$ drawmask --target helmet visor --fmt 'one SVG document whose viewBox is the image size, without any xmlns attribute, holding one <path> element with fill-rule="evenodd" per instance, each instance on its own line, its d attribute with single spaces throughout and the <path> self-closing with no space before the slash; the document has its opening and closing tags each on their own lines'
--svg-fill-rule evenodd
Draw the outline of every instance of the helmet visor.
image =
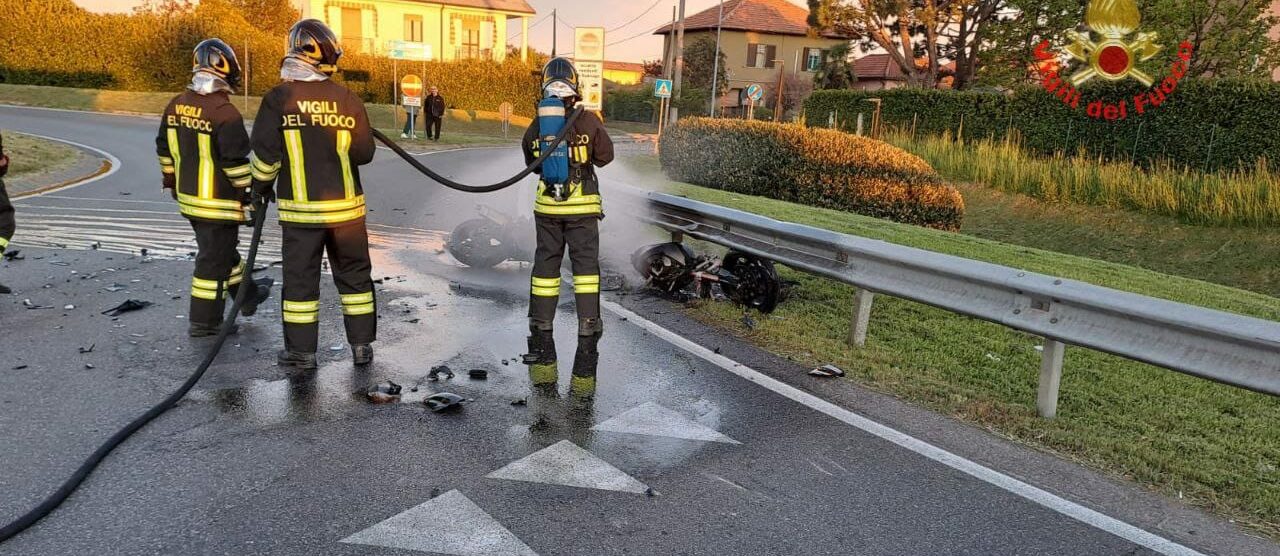
<svg viewBox="0 0 1280 556">
<path fill-rule="evenodd" d="M 563 99 L 577 96 L 577 93 L 571 85 L 563 81 L 554 81 L 544 86 L 544 98 L 549 98 L 553 97 Z"/>
</svg>

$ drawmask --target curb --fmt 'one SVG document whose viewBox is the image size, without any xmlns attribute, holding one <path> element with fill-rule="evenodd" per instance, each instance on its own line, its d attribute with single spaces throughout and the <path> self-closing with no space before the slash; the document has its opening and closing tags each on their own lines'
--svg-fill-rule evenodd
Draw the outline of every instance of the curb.
<svg viewBox="0 0 1280 556">
<path fill-rule="evenodd" d="M 122 165 L 119 159 L 107 151 L 72 141 L 54 137 L 31 133 L 21 132 L 25 135 L 42 139 L 66 144 L 98 157 L 101 161 L 96 170 L 87 174 L 60 182 L 38 187 L 32 190 L 12 195 L 13 201 L 37 196 L 52 192 L 75 187 L 103 179 L 115 173 Z"/>
</svg>

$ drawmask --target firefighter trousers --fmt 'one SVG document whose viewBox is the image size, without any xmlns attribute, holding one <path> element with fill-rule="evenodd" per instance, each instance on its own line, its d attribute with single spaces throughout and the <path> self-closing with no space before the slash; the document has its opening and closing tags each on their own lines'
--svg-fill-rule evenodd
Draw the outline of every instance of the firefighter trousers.
<svg viewBox="0 0 1280 556">
<path fill-rule="evenodd" d="M 238 249 L 240 225 L 236 223 L 215 223 L 192 220 L 191 225 L 195 234 L 198 247 L 192 280 L 189 322 L 193 324 L 214 327 L 221 326 L 225 310 L 225 303 L 228 298 L 234 299 L 244 278 L 244 268 Z"/>
<path fill-rule="evenodd" d="M 318 349 L 320 283 L 322 256 L 327 254 L 341 302 L 348 341 L 351 345 L 372 343 L 376 338 L 377 319 L 367 232 L 363 219 L 332 228 L 311 228 L 287 226 L 283 228 L 283 281 L 282 310 L 285 345 L 288 352 L 315 353 Z"/>
<path fill-rule="evenodd" d="M 555 218 L 536 215 L 535 219 L 537 244 L 531 278 L 531 298 L 529 314 L 531 321 L 549 328 L 554 319 L 559 300 L 559 293 L 561 284 L 560 271 L 565 251 L 567 246 L 573 273 L 573 280 L 580 336 L 589 336 L 600 330 L 584 330 L 584 326 L 599 327 L 600 311 L 599 216 L 594 215 L 575 218 Z"/>
<path fill-rule="evenodd" d="M 14 208 L 9 199 L 3 180 L 0 180 L 0 253 L 5 251 L 16 229 L 14 214 Z"/>
</svg>

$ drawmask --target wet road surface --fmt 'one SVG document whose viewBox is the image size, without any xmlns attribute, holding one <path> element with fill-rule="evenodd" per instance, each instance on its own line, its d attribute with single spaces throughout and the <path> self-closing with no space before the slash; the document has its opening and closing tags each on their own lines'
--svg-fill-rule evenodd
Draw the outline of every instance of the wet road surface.
<svg viewBox="0 0 1280 556">
<path fill-rule="evenodd" d="M 323 284 L 321 368 L 315 373 L 287 374 L 271 358 L 279 344 L 278 312 L 267 306 L 245 324 L 203 381 L 183 403 L 122 446 L 61 510 L 0 549 L 0 554 L 971 554 L 1194 554 L 1194 545 L 1178 512 L 1136 495 L 1155 532 L 1092 518 L 1070 501 L 1058 507 L 974 473 L 971 460 L 885 433 L 755 372 L 683 343 L 647 318 L 669 325 L 676 308 L 662 300 L 609 294 L 597 397 L 586 402 L 567 394 L 574 330 L 570 295 L 564 295 L 557 333 L 562 361 L 558 389 L 533 389 L 518 358 L 524 347 L 528 268 L 512 262 L 490 270 L 464 269 L 443 252 L 444 231 L 475 214 L 476 199 L 426 184 L 384 150 L 363 173 L 370 204 L 375 278 L 379 278 L 380 339 L 376 364 L 359 372 L 350 366 L 332 284 Z M 8 521 L 36 503 L 106 436 L 176 387 L 194 367 L 208 341 L 184 338 L 190 230 L 161 193 L 149 146 L 156 120 L 0 108 L 0 126 L 56 136 L 74 131 L 78 141 L 110 150 L 123 162 L 119 171 L 97 183 L 20 201 L 18 246 L 28 259 L 2 265 L 0 274 L 18 293 L 0 301 L 5 357 L 0 376 L 0 492 L 0 521 Z M 429 155 L 423 159 L 462 179 L 498 178 L 519 168 L 516 151 L 488 149 Z M 604 221 L 606 251 L 628 252 L 640 238 L 620 217 Z M 440 390 L 460 394 L 470 401 L 456 414 L 430 414 L 420 400 Z M 388 379 L 405 387 L 401 403 L 371 405 L 363 397 L 365 387 Z M 480 196 L 499 210 L 527 210 L 527 189 Z M 976 435 L 938 418 L 915 422 L 920 436 Z M 128 298 L 148 299 L 157 305 L 112 320 L 97 313 Z M 1275 546 L 1233 538 L 1206 540 L 1235 553 L 1269 554 Z M 793 369 L 724 337 L 725 353 L 743 353 L 754 365 Z M 271 230 L 260 262 L 278 260 L 278 232 Z M 426 375 L 436 365 L 449 365 L 456 377 L 431 383 Z M 470 380 L 468 369 L 487 369 L 489 380 Z M 52 309 L 25 309 L 23 299 Z"/>
</svg>

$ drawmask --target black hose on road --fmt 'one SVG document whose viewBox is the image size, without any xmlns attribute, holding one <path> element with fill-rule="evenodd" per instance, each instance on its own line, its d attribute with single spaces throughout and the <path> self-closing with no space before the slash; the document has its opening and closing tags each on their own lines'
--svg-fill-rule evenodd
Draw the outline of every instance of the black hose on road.
<svg viewBox="0 0 1280 556">
<path fill-rule="evenodd" d="M 256 294 L 252 279 L 246 281 L 246 287 L 241 287 L 230 311 L 231 315 L 224 323 L 215 342 L 198 368 L 177 391 L 118 431 L 89 456 L 73 474 L 55 491 L 36 507 L 0 529 L 0 544 L 27 529 L 48 515 L 67 499 L 110 453 L 132 435 L 157 417 L 173 407 L 194 387 L 215 360 L 234 326 L 241 309 L 250 294 Z M 251 275 L 255 264 L 266 216 L 266 203 L 262 203 L 254 213 L 253 232 L 249 251 L 245 265 Z"/>
<path fill-rule="evenodd" d="M 376 129 L 372 130 L 374 137 L 384 144 L 417 170 L 432 179 L 449 188 L 466 193 L 487 193 L 497 191 L 518 183 L 537 169 L 565 139 L 572 132 L 574 124 L 584 111 L 583 107 L 577 107 L 568 117 L 564 127 L 547 148 L 542 150 L 539 157 L 526 167 L 523 171 L 504 181 L 486 186 L 472 186 L 453 181 L 437 173 L 424 165 L 382 133 Z"/>
</svg>

